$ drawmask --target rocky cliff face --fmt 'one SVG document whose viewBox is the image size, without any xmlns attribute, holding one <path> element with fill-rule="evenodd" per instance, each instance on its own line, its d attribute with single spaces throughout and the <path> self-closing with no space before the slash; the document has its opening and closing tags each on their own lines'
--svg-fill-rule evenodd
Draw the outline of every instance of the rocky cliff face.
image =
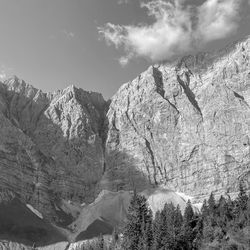
<svg viewBox="0 0 250 250">
<path fill-rule="evenodd" d="M 96 194 L 96 185 L 102 176 L 104 161 L 104 153 L 102 133 L 104 117 L 105 102 L 100 94 L 86 92 L 72 86 L 62 91 L 45 94 L 15 77 L 0 85 L 0 166 L 1 170 L 0 185 L 3 192 L 7 190 L 20 197 L 22 201 L 30 204 L 49 217 L 54 218 L 58 217 L 56 213 L 60 213 L 59 204 L 61 199 L 83 202 L 93 201 Z"/>
<path fill-rule="evenodd" d="M 239 181 L 243 180 L 249 189 L 250 179 L 250 63 L 250 37 L 246 40 L 217 53 L 201 53 L 196 56 L 185 57 L 177 62 L 152 66 L 134 80 L 122 86 L 112 99 L 109 107 L 100 94 L 87 92 L 72 86 L 53 93 L 43 93 L 15 77 L 0 84 L 0 199 L 15 195 L 38 210 L 46 217 L 62 226 L 70 225 L 75 218 L 67 217 L 62 207 L 65 201 L 92 202 L 102 189 L 109 189 L 113 191 L 133 189 L 143 190 L 149 186 L 164 185 L 173 190 L 185 193 L 200 200 L 213 191 L 218 195 L 226 192 L 232 194 L 236 191 Z"/>
<path fill-rule="evenodd" d="M 134 182 L 139 185 L 137 179 L 143 179 L 154 185 L 163 184 L 174 190 L 193 196 L 199 201 L 213 191 L 217 194 L 232 193 L 238 190 L 238 184 L 241 179 L 249 189 L 250 177 L 250 80 L 250 37 L 243 42 L 238 43 L 214 54 L 206 53 L 201 53 L 196 56 L 188 56 L 174 63 L 157 65 L 151 67 L 134 80 L 122 86 L 113 98 L 107 115 L 109 123 L 106 147 L 108 152 L 119 151 L 131 157 L 135 163 L 134 167 L 139 171 L 133 174 Z M 116 172 L 124 173 L 124 163 L 116 159 Z M 125 185 L 119 175 L 115 180 L 121 185 Z M 114 167 L 109 168 L 111 179 L 114 175 Z"/>
</svg>

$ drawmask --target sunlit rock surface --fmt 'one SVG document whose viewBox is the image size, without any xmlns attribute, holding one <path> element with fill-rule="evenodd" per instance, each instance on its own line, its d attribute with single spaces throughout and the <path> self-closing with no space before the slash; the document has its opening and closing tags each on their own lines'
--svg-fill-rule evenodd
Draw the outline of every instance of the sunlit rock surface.
<svg viewBox="0 0 250 250">
<path fill-rule="evenodd" d="M 118 151 L 130 156 L 139 172 L 134 171 L 133 178 L 143 179 L 154 185 L 164 184 L 173 190 L 194 196 L 198 201 L 207 196 L 210 192 L 214 191 L 216 195 L 227 193 L 233 194 L 238 188 L 239 180 L 245 180 L 245 185 L 249 187 L 250 169 L 250 147 L 250 63 L 250 38 L 244 41 L 236 44 L 214 54 L 206 53 L 201 53 L 196 56 L 189 56 L 171 64 L 164 64 L 152 66 L 134 80 L 122 86 L 112 99 L 108 113 L 109 126 L 106 145 L 106 152 Z M 126 186 L 121 177 L 127 170 L 124 162 L 119 160 L 119 154 L 117 160 L 111 159 L 116 165 L 115 171 L 112 165 L 109 170 L 112 177 L 116 175 L 117 186 Z M 116 173 L 121 173 L 118 177 Z M 133 182 L 138 184 L 138 180 Z"/>
</svg>

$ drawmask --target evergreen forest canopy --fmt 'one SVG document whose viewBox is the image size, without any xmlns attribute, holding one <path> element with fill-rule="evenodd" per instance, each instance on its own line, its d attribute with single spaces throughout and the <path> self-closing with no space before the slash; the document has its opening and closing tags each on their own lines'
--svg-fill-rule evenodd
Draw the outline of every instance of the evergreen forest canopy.
<svg viewBox="0 0 250 250">
<path fill-rule="evenodd" d="M 123 229 L 119 231 L 114 231 L 111 242 L 107 243 L 102 236 L 95 241 L 81 246 L 81 250 L 111 250 L 115 249 L 130 250 L 197 250 L 201 249 L 214 250 L 250 250 L 250 193 L 248 196 L 240 183 L 238 196 L 234 201 L 229 197 L 226 198 L 222 196 L 216 201 L 212 192 L 207 201 L 205 200 L 199 214 L 194 211 L 190 201 L 188 201 L 183 215 L 179 206 L 175 207 L 172 203 L 165 205 L 162 211 L 158 211 L 153 218 L 152 212 L 148 205 L 145 197 L 134 193 L 129 207 L 127 221 Z"/>
</svg>

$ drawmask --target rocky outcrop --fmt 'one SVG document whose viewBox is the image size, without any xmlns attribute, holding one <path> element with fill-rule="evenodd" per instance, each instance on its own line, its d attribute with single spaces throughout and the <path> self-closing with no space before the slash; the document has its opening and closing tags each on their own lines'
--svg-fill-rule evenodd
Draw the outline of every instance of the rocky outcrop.
<svg viewBox="0 0 250 250">
<path fill-rule="evenodd" d="M 106 152 L 118 151 L 130 156 L 134 161 L 132 178 L 139 189 L 144 187 L 136 180 L 142 178 L 153 185 L 164 185 L 176 191 L 182 192 L 195 197 L 197 201 L 203 199 L 212 191 L 217 195 L 228 193 L 232 195 L 238 190 L 239 181 L 243 181 L 249 189 L 250 177 L 250 123 L 250 37 L 245 40 L 216 53 L 201 53 L 195 56 L 185 57 L 175 63 L 156 65 L 151 67 L 134 80 L 122 86 L 112 99 L 108 113 L 109 126 L 106 147 Z M 124 172 L 124 164 L 118 157 L 115 161 L 116 165 L 115 172 Z M 125 186 L 122 179 L 116 176 L 117 185 Z M 113 165 L 107 170 L 113 178 L 114 174 Z"/>
</svg>

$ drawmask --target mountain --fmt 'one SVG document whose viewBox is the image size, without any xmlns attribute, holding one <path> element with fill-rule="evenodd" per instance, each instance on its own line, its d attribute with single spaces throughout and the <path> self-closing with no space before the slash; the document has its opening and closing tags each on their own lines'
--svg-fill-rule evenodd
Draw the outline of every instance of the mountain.
<svg viewBox="0 0 250 250">
<path fill-rule="evenodd" d="M 87 92 L 72 86 L 64 90 L 51 93 L 43 93 L 15 77 L 0 85 L 0 158 L 1 174 L 0 187 L 3 191 L 7 190 L 18 196 L 24 203 L 29 203 L 49 218 L 55 218 L 56 222 L 64 225 L 66 221 L 60 221 L 60 215 L 54 207 L 62 199 L 83 202 L 92 202 L 96 194 L 96 186 L 103 171 L 104 154 L 102 128 L 104 117 L 104 111 L 106 103 L 100 94 Z"/>
<path fill-rule="evenodd" d="M 244 40 L 215 53 L 200 53 L 195 56 L 187 56 L 172 64 L 163 64 L 151 66 L 148 70 L 140 75 L 133 81 L 123 85 L 113 97 L 107 115 L 108 121 L 108 129 L 106 145 L 106 152 L 125 152 L 133 162 L 138 172 L 133 174 L 136 184 L 141 185 L 145 181 L 154 185 L 165 185 L 169 188 L 194 197 L 197 202 L 207 197 L 210 192 L 214 192 L 217 196 L 225 193 L 233 195 L 238 189 L 239 181 L 243 181 L 246 188 L 250 189 L 250 153 L 250 126 L 249 122 L 250 116 L 250 38 Z M 111 186 L 116 182 L 124 188 L 128 184 L 121 178 L 127 170 L 126 163 L 115 154 L 111 159 L 111 164 L 107 162 L 112 178 Z M 112 162 L 117 166 L 113 167 Z"/>
<path fill-rule="evenodd" d="M 41 213 L 45 221 L 53 225 L 56 234 L 73 241 L 79 237 L 88 237 L 98 224 L 105 232 L 122 222 L 125 217 L 131 190 L 141 192 L 152 202 L 151 207 L 155 209 L 162 200 L 171 201 L 177 204 L 186 202 L 177 192 L 193 197 L 193 202 L 200 202 L 212 192 L 217 196 L 224 194 L 235 196 L 240 181 L 244 182 L 245 189 L 250 189 L 250 66 L 250 37 L 215 53 L 200 53 L 194 56 L 188 56 L 172 63 L 164 63 L 152 66 L 132 81 L 123 85 L 109 101 L 105 101 L 101 94 L 90 92 L 71 86 L 65 89 L 51 93 L 44 93 L 16 77 L 11 78 L 0 84 L 0 205 L 7 201 L 10 207 L 13 199 L 24 206 L 28 205 Z M 105 203 L 106 197 L 111 203 Z M 154 194 L 156 198 L 149 198 Z M 116 209 L 121 212 L 116 214 Z"/>
</svg>

